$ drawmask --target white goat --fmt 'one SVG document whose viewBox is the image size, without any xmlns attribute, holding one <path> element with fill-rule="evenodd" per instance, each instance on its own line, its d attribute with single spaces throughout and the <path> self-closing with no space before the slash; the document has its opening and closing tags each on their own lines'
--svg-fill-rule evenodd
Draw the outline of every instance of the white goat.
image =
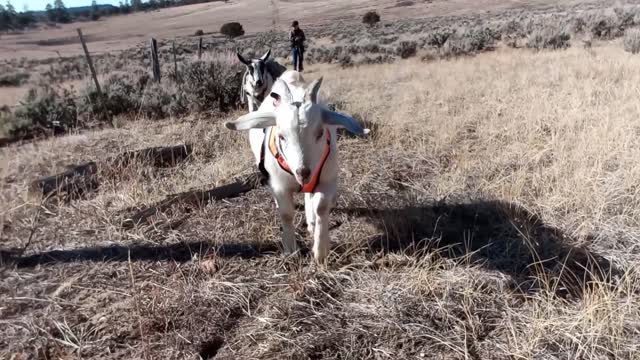
<svg viewBox="0 0 640 360">
<path fill-rule="evenodd" d="M 269 177 L 269 181 L 282 222 L 284 251 L 287 255 L 298 250 L 296 242 L 293 222 L 295 210 L 293 196 L 294 192 L 304 192 L 307 229 L 314 239 L 313 252 L 316 261 L 323 262 L 328 255 L 330 242 L 329 235 L 329 216 L 337 196 L 337 181 L 339 169 L 336 128 L 342 127 L 355 134 L 365 135 L 369 133 L 369 129 L 364 129 L 352 118 L 327 109 L 318 103 L 317 98 L 322 79 L 315 80 L 311 85 L 306 86 L 300 73 L 295 71 L 286 71 L 274 85 L 270 94 L 272 101 L 264 101 L 258 110 L 245 115 L 234 121 L 224 123 L 227 128 L 233 130 L 250 130 L 250 143 L 259 168 Z"/>
<path fill-rule="evenodd" d="M 275 80 L 287 69 L 273 60 L 268 60 L 272 50 L 268 50 L 263 56 L 258 59 L 247 60 L 237 51 L 237 57 L 242 63 L 246 65 L 246 69 L 243 78 L 241 90 L 241 100 L 245 102 L 245 95 L 248 106 L 250 112 L 256 111 L 270 90 Z"/>
</svg>

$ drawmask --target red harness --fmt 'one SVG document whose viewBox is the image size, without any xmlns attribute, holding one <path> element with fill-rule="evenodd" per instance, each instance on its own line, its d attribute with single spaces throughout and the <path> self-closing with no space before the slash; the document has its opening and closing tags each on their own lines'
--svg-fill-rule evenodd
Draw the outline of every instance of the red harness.
<svg viewBox="0 0 640 360">
<path fill-rule="evenodd" d="M 280 167 L 285 171 L 293 176 L 293 174 L 285 159 L 279 151 L 277 140 L 277 131 L 275 131 L 275 127 L 271 127 L 265 135 L 265 142 L 268 144 L 263 144 L 261 151 L 261 156 L 259 168 L 264 174 L 268 176 L 264 167 L 264 153 L 265 145 L 267 145 L 271 153 L 277 161 Z M 308 193 L 314 193 L 319 182 L 322 170 L 330 153 L 331 143 L 331 136 L 329 131 L 326 131 L 326 146 L 322 158 L 318 167 L 314 172 L 310 181 L 300 188 L 299 192 Z"/>
</svg>

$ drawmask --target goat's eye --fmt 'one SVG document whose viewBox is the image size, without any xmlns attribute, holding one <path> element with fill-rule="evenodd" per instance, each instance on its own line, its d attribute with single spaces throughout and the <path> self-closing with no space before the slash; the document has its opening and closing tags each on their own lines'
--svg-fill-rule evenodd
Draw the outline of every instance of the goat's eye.
<svg viewBox="0 0 640 360">
<path fill-rule="evenodd" d="M 323 135 L 324 134 L 324 130 L 322 129 L 320 130 L 316 133 L 316 141 L 319 141 Z"/>
<path fill-rule="evenodd" d="M 285 137 L 281 134 L 278 135 L 278 136 L 281 141 L 285 141 Z"/>
</svg>

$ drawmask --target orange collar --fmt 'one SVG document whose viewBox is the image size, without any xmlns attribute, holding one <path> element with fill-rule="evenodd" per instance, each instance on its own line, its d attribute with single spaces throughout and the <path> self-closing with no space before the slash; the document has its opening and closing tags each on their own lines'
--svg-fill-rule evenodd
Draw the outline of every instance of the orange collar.
<svg viewBox="0 0 640 360">
<path fill-rule="evenodd" d="M 311 180 L 303 186 L 301 186 L 300 192 L 307 193 L 314 193 L 319 182 L 322 170 L 330 153 L 331 143 L 331 138 L 330 131 L 326 130 L 326 146 L 322 158 L 318 167 L 314 172 Z M 277 139 L 277 131 L 274 132 L 275 126 L 270 128 L 268 138 L 268 146 L 270 151 L 282 169 L 293 176 L 293 174 L 284 157 L 280 154 Z"/>
</svg>

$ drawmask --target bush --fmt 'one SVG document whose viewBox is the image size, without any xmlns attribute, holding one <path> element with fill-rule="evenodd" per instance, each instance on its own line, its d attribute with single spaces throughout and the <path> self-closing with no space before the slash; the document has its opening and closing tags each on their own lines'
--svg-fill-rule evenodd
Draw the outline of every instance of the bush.
<svg viewBox="0 0 640 360">
<path fill-rule="evenodd" d="M 589 23 L 589 30 L 591 34 L 594 38 L 610 40 L 622 35 L 620 20 L 615 13 L 609 13 L 604 13 L 598 14 L 593 16 Z"/>
<path fill-rule="evenodd" d="M 187 100 L 184 93 L 180 91 L 178 87 L 173 84 L 163 84 L 152 82 L 147 88 L 140 104 L 140 111 L 146 118 L 155 119 L 161 119 L 170 116 L 180 116 L 188 112 Z"/>
<path fill-rule="evenodd" d="M 14 123 L 9 129 L 5 129 L 10 137 L 17 138 L 30 138 L 47 134 L 47 133 L 60 134 L 78 126 L 76 106 L 74 100 L 73 93 L 65 88 L 59 92 L 48 86 L 30 89 L 18 108 L 15 111 L 12 116 Z M 3 121 L 7 121 L 7 117 L 5 114 Z"/>
<path fill-rule="evenodd" d="M 195 32 L 194 36 L 202 36 L 204 35 L 204 31 L 201 29 L 200 29 L 196 31 Z"/>
<path fill-rule="evenodd" d="M 448 38 L 447 42 L 445 44 L 441 49 L 441 55 L 447 57 L 469 55 L 488 50 L 494 47 L 497 34 L 488 29 L 471 29 L 469 30 L 464 30 L 460 33 L 457 33 Z"/>
<path fill-rule="evenodd" d="M 629 52 L 633 54 L 637 54 L 640 53 L 640 29 L 636 28 L 634 29 L 630 29 L 625 31 L 624 38 L 623 42 L 625 51 Z"/>
<path fill-rule="evenodd" d="M 232 23 L 227 23 L 223 24 L 220 30 L 220 32 L 224 35 L 228 36 L 229 38 L 233 38 L 244 35 L 246 33 L 245 32 L 241 24 L 237 22 L 230 22 Z"/>
<path fill-rule="evenodd" d="M 9 73 L 0 75 L 0 86 L 6 87 L 11 86 L 20 86 L 27 82 L 30 77 L 30 74 L 21 72 L 17 72 L 15 73 Z"/>
<path fill-rule="evenodd" d="M 212 61 L 198 60 L 186 63 L 182 68 L 181 73 L 183 81 L 182 88 L 185 94 L 185 97 L 191 111 L 218 111 L 225 112 L 237 107 L 239 103 L 242 74 L 244 69 L 238 62 L 220 61 L 216 60 Z"/>
<path fill-rule="evenodd" d="M 452 34 L 452 32 L 448 30 L 437 30 L 434 32 L 429 34 L 426 40 L 426 43 L 430 46 L 441 48 L 443 47 L 449 38 Z"/>
<path fill-rule="evenodd" d="M 396 54 L 402 58 L 403 59 L 407 59 L 407 58 L 415 56 L 417 51 L 417 43 L 414 41 L 402 41 L 396 49 Z"/>
<path fill-rule="evenodd" d="M 338 62 L 342 68 L 348 68 L 353 66 L 354 64 L 352 60 L 351 56 L 345 54 L 338 59 Z"/>
<path fill-rule="evenodd" d="M 107 120 L 114 116 L 136 112 L 138 109 L 141 97 L 145 88 L 150 80 L 150 76 L 143 70 L 138 68 L 127 73 L 123 72 L 112 72 L 102 84 L 103 98 L 101 100 L 95 88 L 91 86 L 86 89 L 80 99 L 78 104 L 79 112 L 85 116 L 101 120 Z"/>
<path fill-rule="evenodd" d="M 537 50 L 544 49 L 550 49 L 554 50 L 561 49 L 567 49 L 570 45 L 570 35 L 563 30 L 550 27 L 544 28 L 544 29 L 533 31 L 527 39 L 526 46 Z"/>
<path fill-rule="evenodd" d="M 376 24 L 381 21 L 379 14 L 375 11 L 368 11 L 368 12 L 364 14 L 362 21 L 365 25 L 372 26 Z"/>
</svg>

